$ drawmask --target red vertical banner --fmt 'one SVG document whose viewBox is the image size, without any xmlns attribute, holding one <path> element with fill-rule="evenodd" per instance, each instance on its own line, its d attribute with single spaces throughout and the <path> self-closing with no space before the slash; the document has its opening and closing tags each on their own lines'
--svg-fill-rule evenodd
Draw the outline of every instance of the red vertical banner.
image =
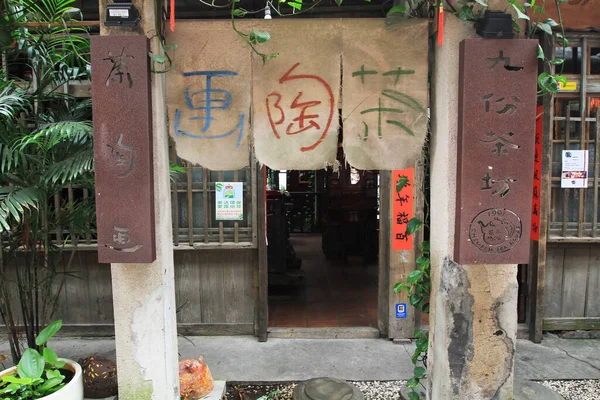
<svg viewBox="0 0 600 400">
<path fill-rule="evenodd" d="M 409 221 L 413 218 L 414 214 L 413 206 L 414 200 L 414 167 L 403 170 L 394 170 L 392 173 L 392 192 L 393 196 L 392 215 L 392 248 L 394 251 L 399 250 L 413 250 L 413 235 L 407 235 L 406 232 Z"/>
<path fill-rule="evenodd" d="M 542 154 L 542 149 L 543 127 L 542 121 L 543 111 L 543 106 L 537 106 L 536 115 L 535 149 L 534 158 L 534 174 L 533 185 L 532 208 L 531 239 L 535 241 L 539 241 L 540 204 L 541 186 Z"/>
</svg>

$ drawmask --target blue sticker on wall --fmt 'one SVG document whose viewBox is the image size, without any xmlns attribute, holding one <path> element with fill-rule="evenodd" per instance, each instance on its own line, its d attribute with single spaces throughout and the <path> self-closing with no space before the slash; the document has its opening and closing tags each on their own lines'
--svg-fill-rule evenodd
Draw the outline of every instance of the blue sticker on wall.
<svg viewBox="0 0 600 400">
<path fill-rule="evenodd" d="M 396 305 L 396 318 L 407 318 L 406 303 L 399 303 L 397 304 Z"/>
</svg>

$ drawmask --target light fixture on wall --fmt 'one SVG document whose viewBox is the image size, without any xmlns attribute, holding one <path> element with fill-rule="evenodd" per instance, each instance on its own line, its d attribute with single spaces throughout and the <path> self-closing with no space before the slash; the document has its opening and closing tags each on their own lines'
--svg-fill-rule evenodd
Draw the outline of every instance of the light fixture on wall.
<svg viewBox="0 0 600 400">
<path fill-rule="evenodd" d="M 268 1 L 267 3 L 264 10 L 265 10 L 265 14 L 264 19 L 267 20 L 271 20 L 272 18 L 271 14 L 271 10 Z"/>
<path fill-rule="evenodd" d="M 512 18 L 510 14 L 500 11 L 491 11 L 487 10 L 481 19 L 477 20 L 476 25 L 476 33 L 480 36 L 484 38 L 509 39 L 514 37 L 512 22 Z"/>
<path fill-rule="evenodd" d="M 104 23 L 105 26 L 122 26 L 133 27 L 137 26 L 141 18 L 137 9 L 130 0 L 113 0 L 115 2 L 107 4 Z"/>
</svg>

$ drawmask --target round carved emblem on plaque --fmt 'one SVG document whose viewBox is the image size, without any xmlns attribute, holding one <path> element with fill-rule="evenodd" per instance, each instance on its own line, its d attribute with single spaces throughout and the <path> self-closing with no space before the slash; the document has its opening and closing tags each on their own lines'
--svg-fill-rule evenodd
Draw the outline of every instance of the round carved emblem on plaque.
<svg viewBox="0 0 600 400">
<path fill-rule="evenodd" d="M 506 252 L 513 248 L 519 241 L 522 235 L 522 223 L 520 218 L 513 212 L 509 210 L 500 208 L 492 208 L 483 211 L 476 216 L 471 223 L 469 229 L 469 236 L 471 243 L 483 252 L 496 253 L 501 253 Z"/>
</svg>

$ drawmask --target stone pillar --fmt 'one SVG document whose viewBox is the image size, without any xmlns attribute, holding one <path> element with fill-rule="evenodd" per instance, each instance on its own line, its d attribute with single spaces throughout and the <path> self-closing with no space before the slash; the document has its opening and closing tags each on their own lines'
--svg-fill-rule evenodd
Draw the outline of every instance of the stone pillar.
<svg viewBox="0 0 600 400">
<path fill-rule="evenodd" d="M 456 195 L 459 72 L 459 44 L 464 38 L 476 37 L 472 24 L 463 22 L 447 12 L 444 43 L 442 47 L 436 47 L 433 80 L 433 131 L 431 147 L 431 190 L 436 199 L 431 209 L 431 268 L 432 280 L 428 374 L 429 378 L 428 399 L 461 400 L 476 400 L 483 399 L 506 400 L 513 398 L 513 378 L 517 323 L 517 265 L 459 265 L 453 261 Z"/>
<path fill-rule="evenodd" d="M 177 333 L 175 310 L 174 272 L 168 146 L 168 135 L 166 123 L 165 84 L 164 74 L 151 74 L 152 83 L 151 88 L 153 133 L 156 259 L 152 264 L 111 264 L 119 392 L 119 398 L 123 400 L 179 400 Z M 144 35 L 151 37 L 156 31 L 156 21 L 160 21 L 160 2 L 152 0 L 132 0 L 142 16 L 140 23 L 136 28 L 114 27 L 108 28 L 101 25 L 101 34 L 106 35 Z M 155 36 L 151 41 L 151 51 L 155 54 L 162 54 L 159 39 Z M 100 0 L 100 20 L 103 21 L 106 5 L 112 1 Z"/>
</svg>

